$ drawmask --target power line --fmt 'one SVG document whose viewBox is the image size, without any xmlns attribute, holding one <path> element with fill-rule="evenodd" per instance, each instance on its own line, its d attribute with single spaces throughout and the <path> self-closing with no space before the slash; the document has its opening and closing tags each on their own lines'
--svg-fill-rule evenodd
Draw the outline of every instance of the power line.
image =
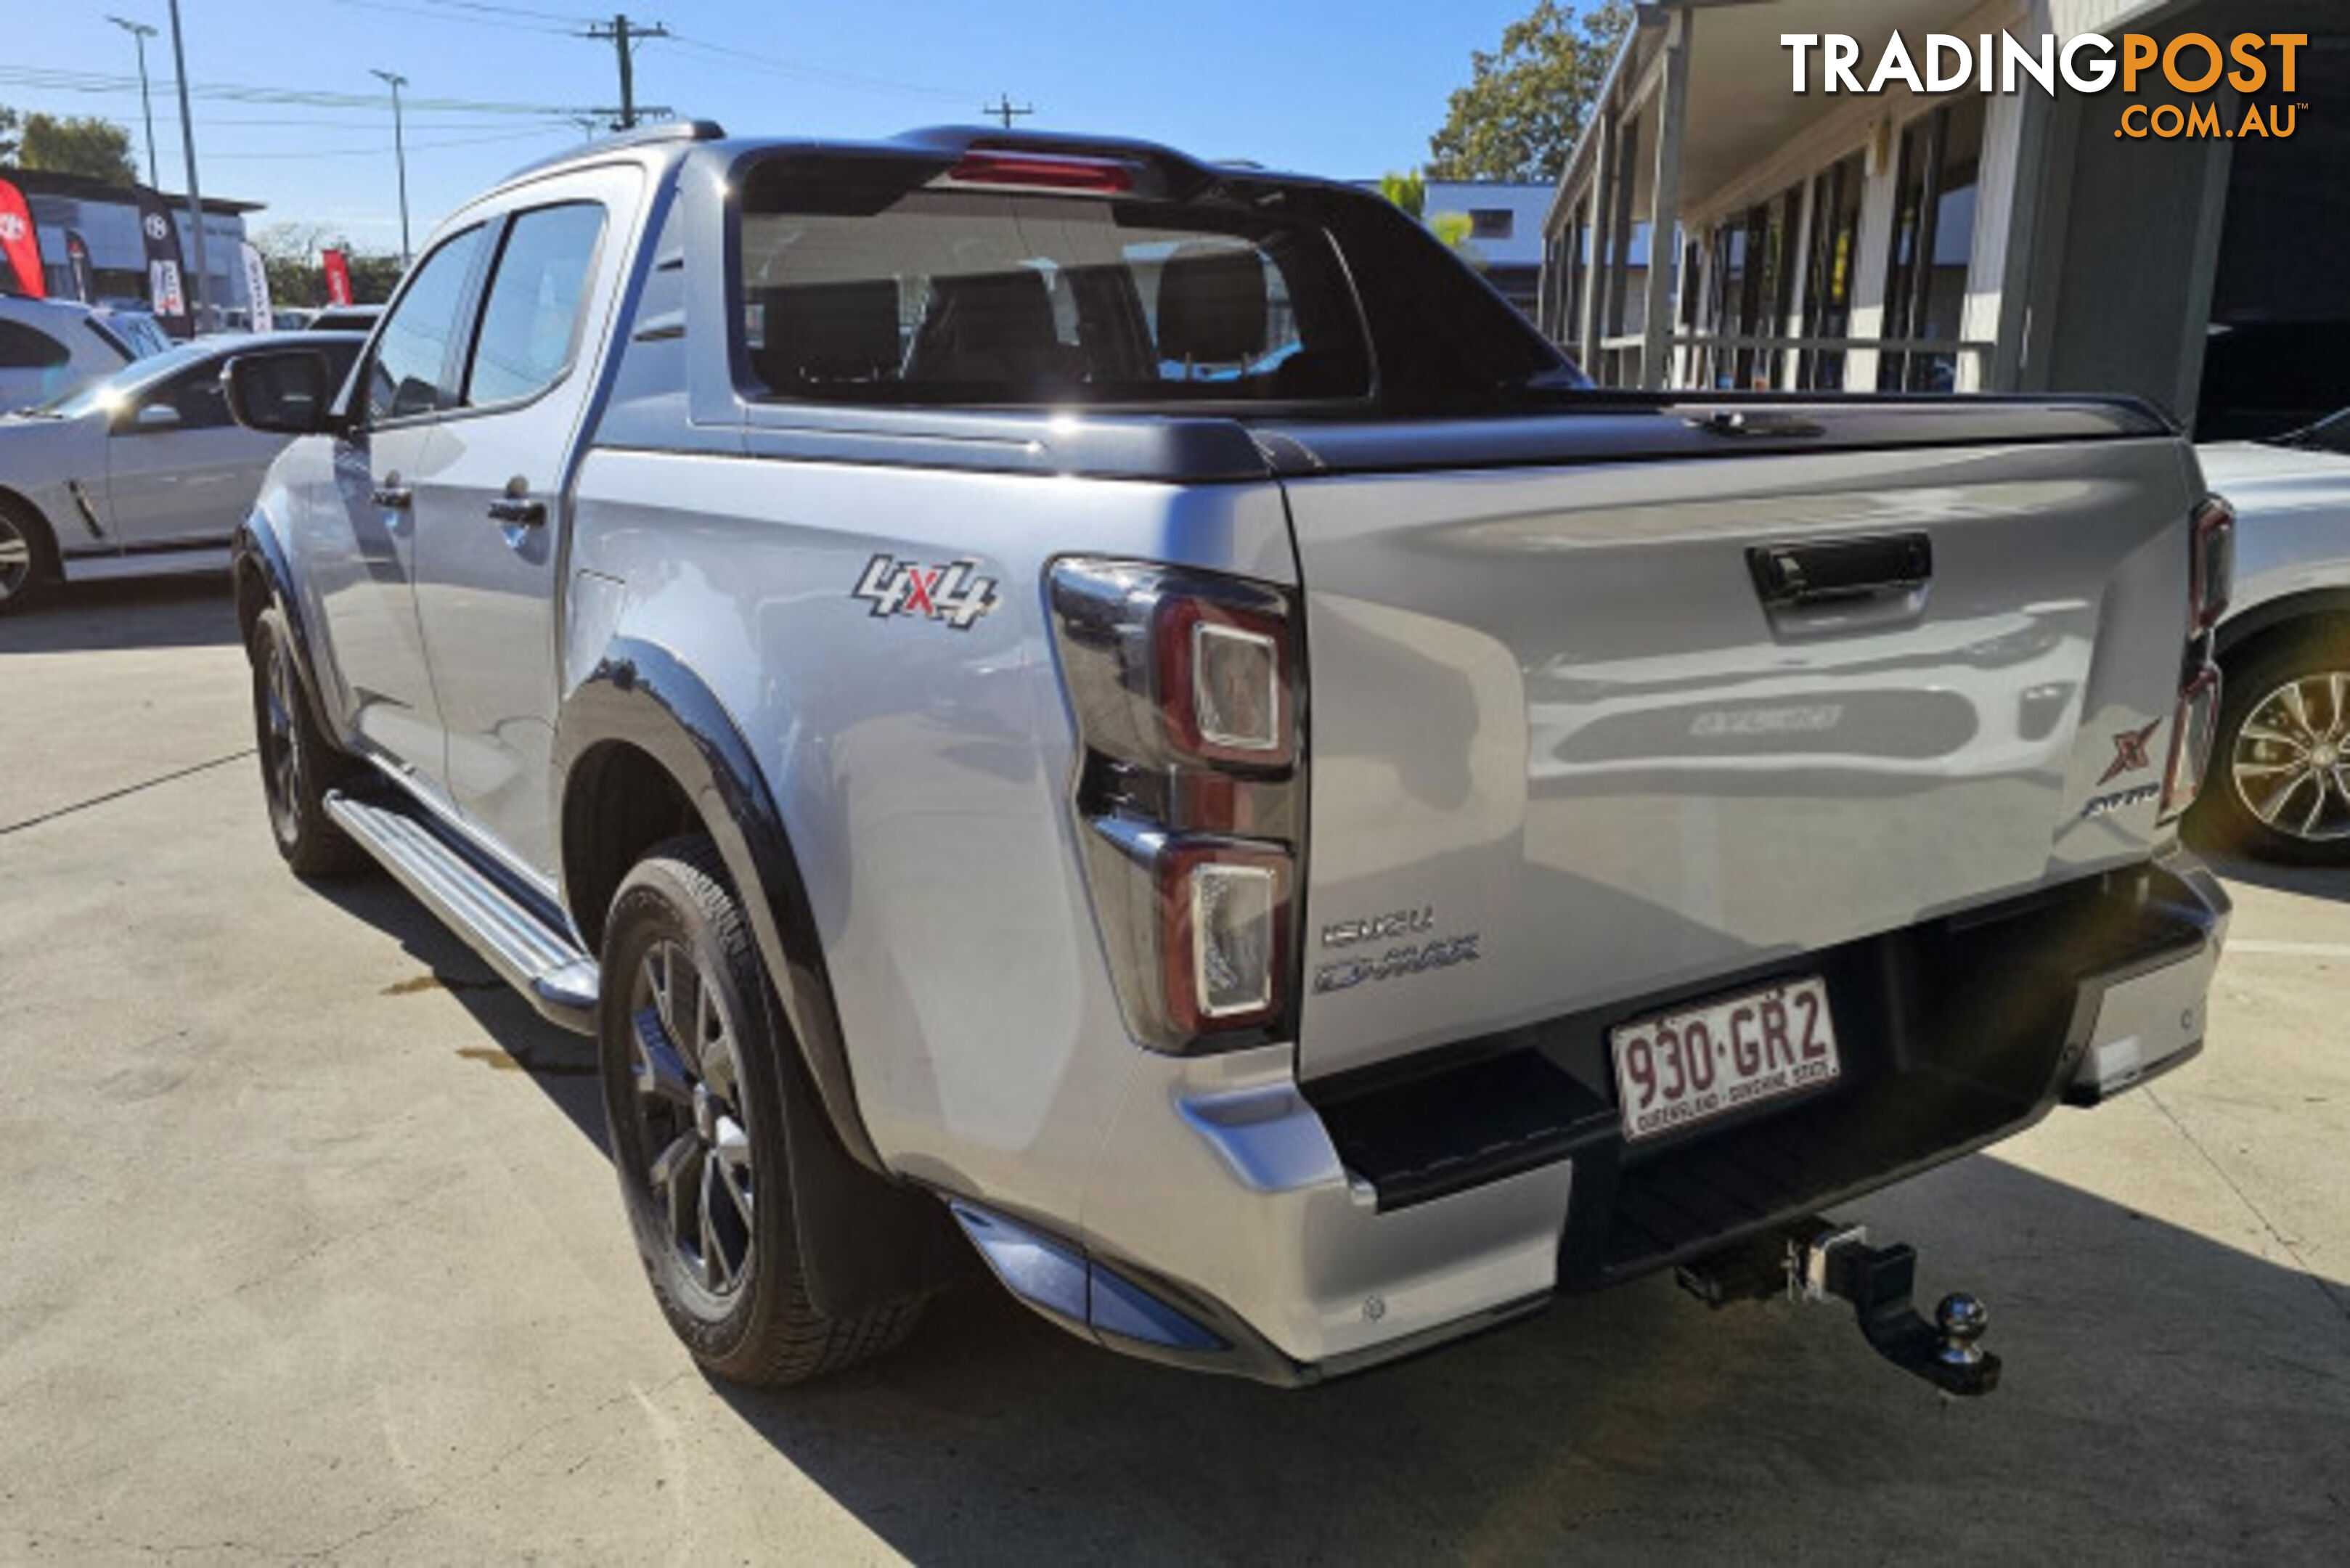
<svg viewBox="0 0 2350 1568">
<path fill-rule="evenodd" d="M 379 143 L 363 146 L 237 152 L 207 151 L 207 161 L 295 161 L 325 158 L 346 158 L 376 154 L 390 154 L 395 151 L 390 143 Z M 482 146 L 534 139 L 556 134 L 569 135 L 567 127 L 546 124 L 524 130 L 483 136 L 407 142 L 407 151 L 411 153 L 426 151 Z"/>
<path fill-rule="evenodd" d="M 389 110 L 390 95 L 274 88 L 235 83 L 191 82 L 189 96 L 203 99 L 298 107 Z M 137 78 L 100 73 L 0 65 L 0 85 L 99 94 L 137 92 Z M 403 106 L 409 113 L 473 113 L 560 118 L 577 110 L 569 106 L 451 99 L 406 99 Z M 177 78 L 159 78 L 154 85 L 160 90 L 176 89 Z"/>
<path fill-rule="evenodd" d="M 1000 94 L 996 104 L 982 106 L 982 112 L 992 118 L 1000 118 L 1002 125 L 1007 131 L 1013 128 L 1014 118 L 1033 115 L 1036 112 L 1032 105 L 1014 105 L 1006 94 Z"/>
<path fill-rule="evenodd" d="M 963 101 L 968 99 L 967 92 L 847 72 L 785 59 L 730 46 L 715 45 L 672 33 L 670 40 L 677 47 L 743 67 L 783 74 L 865 90 Z"/>
</svg>

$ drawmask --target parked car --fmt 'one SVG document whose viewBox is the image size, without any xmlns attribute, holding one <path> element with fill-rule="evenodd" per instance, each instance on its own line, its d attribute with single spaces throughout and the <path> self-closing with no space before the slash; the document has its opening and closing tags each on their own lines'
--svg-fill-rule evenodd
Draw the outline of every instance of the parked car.
<svg viewBox="0 0 2350 1568">
<path fill-rule="evenodd" d="M 206 338 L 120 366 L 112 375 L 26 411 L 0 418 L 0 613 L 21 605 L 47 582 L 223 568 L 231 536 L 253 504 L 266 468 L 286 440 L 241 428 L 230 415 L 221 387 L 221 369 L 234 353 L 252 343 L 285 344 L 287 337 Z M 329 377 L 348 371 L 365 338 L 352 334 L 328 334 L 297 339 L 320 357 Z"/>
<path fill-rule="evenodd" d="M 0 413 L 57 398 L 114 372 L 133 360 L 169 348 L 170 341 L 150 315 L 73 303 L 0 296 Z"/>
<path fill-rule="evenodd" d="M 329 305 L 312 312 L 308 324 L 309 329 L 323 331 L 353 331 L 364 333 L 371 330 L 382 315 L 383 306 L 380 305 Z"/>
<path fill-rule="evenodd" d="M 1369 1366 L 1669 1265 L 1711 1300 L 1806 1288 L 1863 1300 L 1872 1345 L 1956 1393 L 1989 1386 L 1978 1303 L 1908 1308 L 1908 1256 L 1811 1217 L 2181 1063 L 2199 1048 L 2228 901 L 2175 835 L 2208 750 L 2227 530 L 2178 433 L 2137 403 L 1602 393 L 1412 219 L 1347 184 L 1213 166 L 1139 142 L 942 130 L 869 145 L 739 140 L 685 126 L 598 145 L 525 171 L 456 212 L 420 256 L 340 400 L 314 355 L 256 348 L 229 372 L 239 417 L 291 434 L 238 541 L 237 587 L 271 831 L 297 874 L 383 864 L 551 1019 L 595 1038 L 623 1205 L 668 1321 L 709 1370 L 752 1382 L 804 1379 L 889 1347 L 974 1251 L 1024 1303 L 1090 1341 L 1170 1362 L 1293 1385 Z"/>
<path fill-rule="evenodd" d="M 2220 846 L 2273 860 L 2314 864 L 2350 865 L 2350 409 L 2292 433 L 2262 441 L 2206 444 L 2199 452 L 2207 475 L 2236 509 L 2239 552 L 2231 610 L 2219 628 L 2219 657 L 2228 682 L 2216 743 L 2220 777 L 2195 809 L 2194 826 Z"/>
</svg>

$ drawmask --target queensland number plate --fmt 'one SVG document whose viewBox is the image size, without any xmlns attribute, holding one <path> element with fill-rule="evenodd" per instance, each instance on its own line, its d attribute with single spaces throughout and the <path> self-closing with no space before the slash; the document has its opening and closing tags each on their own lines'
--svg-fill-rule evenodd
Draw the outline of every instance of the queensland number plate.
<svg viewBox="0 0 2350 1568">
<path fill-rule="evenodd" d="M 1609 1031 L 1627 1140 L 1655 1137 L 1746 1106 L 1835 1081 L 1840 1075 L 1840 1059 L 1824 980 L 1808 976 L 1690 1008 L 1635 1021 Z"/>
</svg>

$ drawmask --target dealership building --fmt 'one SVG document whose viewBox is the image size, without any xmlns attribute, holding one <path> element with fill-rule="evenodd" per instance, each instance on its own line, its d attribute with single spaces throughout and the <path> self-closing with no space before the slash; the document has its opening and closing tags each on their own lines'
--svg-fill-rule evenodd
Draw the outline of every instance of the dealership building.
<svg viewBox="0 0 2350 1568">
<path fill-rule="evenodd" d="M 1657 388 L 2027 392 L 2116 389 L 2146 397 L 2208 435 L 2273 431 L 2350 401 L 2350 3 L 2322 0 L 1644 0 L 1547 207 L 1538 320 L 1604 383 Z M 1865 87 L 1896 31 L 1923 70 L 1929 34 L 2014 38 L 2036 56 L 2044 36 L 2103 35 L 2146 34 L 2164 46 L 2180 35 L 2302 34 L 2293 91 L 2282 91 L 2281 49 L 2265 47 L 2262 88 L 2181 93 L 2156 68 L 2139 76 L 2137 92 L 2057 90 L 1920 92 L 1896 82 L 1878 94 L 1821 91 L 1821 50 L 1811 52 L 1808 92 L 1795 93 L 1786 34 L 1847 34 L 1861 49 L 1856 73 Z M 2212 111 L 2225 133 L 2254 109 L 2286 135 L 2128 135 L 2124 129 L 2191 124 L 2163 107 Z M 1665 266 L 1646 265 L 1657 232 L 1674 236 Z M 2210 64 L 2192 43 L 2178 57 L 2190 79 Z"/>
</svg>

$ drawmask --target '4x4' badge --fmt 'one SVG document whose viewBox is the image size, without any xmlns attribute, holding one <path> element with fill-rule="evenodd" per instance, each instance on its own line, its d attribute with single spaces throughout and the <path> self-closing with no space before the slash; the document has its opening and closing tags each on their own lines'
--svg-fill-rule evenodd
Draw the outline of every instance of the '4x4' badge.
<svg viewBox="0 0 2350 1568">
<path fill-rule="evenodd" d="M 953 629 L 966 632 L 998 603 L 995 578 L 976 576 L 977 562 L 966 558 L 937 566 L 899 561 L 888 554 L 877 554 L 870 558 L 851 597 L 871 604 L 870 615 L 879 619 L 906 614 L 942 621 Z"/>
</svg>

